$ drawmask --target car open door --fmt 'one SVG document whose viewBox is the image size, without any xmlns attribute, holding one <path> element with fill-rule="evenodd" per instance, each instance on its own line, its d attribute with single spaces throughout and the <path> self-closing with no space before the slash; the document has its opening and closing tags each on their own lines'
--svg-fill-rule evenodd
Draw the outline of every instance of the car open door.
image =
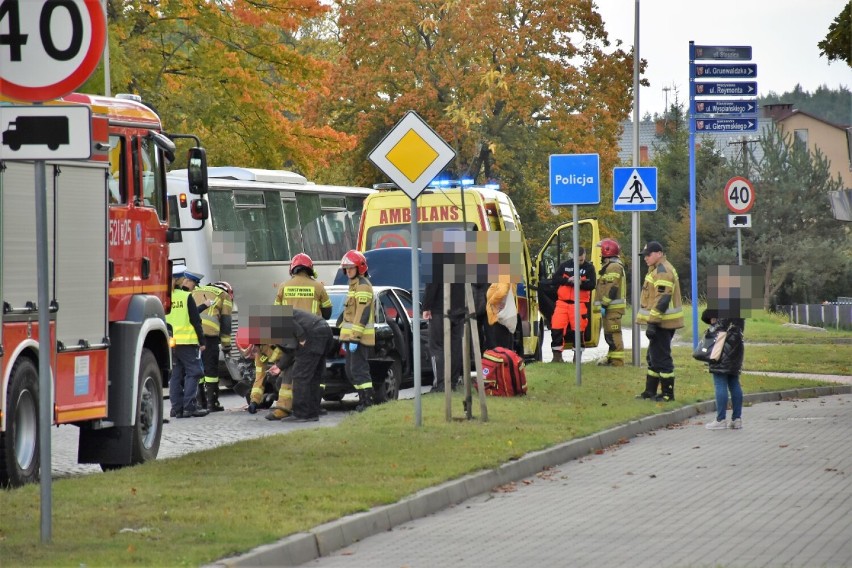
<svg viewBox="0 0 852 568">
<path fill-rule="evenodd" d="M 549 321 L 552 315 L 556 292 L 549 284 L 557 267 L 573 255 L 573 221 L 559 226 L 552 232 L 535 258 L 535 287 L 537 291 L 539 305 L 543 315 Z M 593 264 L 597 273 L 601 267 L 601 252 L 597 244 L 601 241 L 597 219 L 583 219 L 578 222 L 579 244 L 587 250 L 587 260 Z M 598 345 L 600 337 L 601 320 L 599 311 L 593 311 L 594 295 L 592 293 L 592 301 L 587 307 L 591 317 L 584 339 L 586 347 L 594 347 Z M 574 333 L 566 334 L 565 340 L 573 345 Z"/>
</svg>

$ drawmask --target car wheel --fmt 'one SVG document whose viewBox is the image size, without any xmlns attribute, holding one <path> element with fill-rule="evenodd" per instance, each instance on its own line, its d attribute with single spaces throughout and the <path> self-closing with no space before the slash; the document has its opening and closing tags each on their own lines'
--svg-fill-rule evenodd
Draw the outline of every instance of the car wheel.
<svg viewBox="0 0 852 568">
<path fill-rule="evenodd" d="M 39 454 L 38 419 L 38 371 L 34 363 L 26 357 L 22 357 L 15 364 L 11 374 L 7 393 L 5 413 L 7 418 L 6 431 L 0 434 L 0 485 L 14 487 L 38 481 L 40 459 Z"/>
<path fill-rule="evenodd" d="M 133 430 L 133 447 L 131 459 L 131 466 L 156 459 L 158 453 L 162 432 L 162 382 L 161 373 L 156 359 L 149 349 L 144 349 L 141 356 L 136 407 L 136 423 Z"/>
<path fill-rule="evenodd" d="M 402 380 L 402 364 L 398 355 L 393 355 L 391 363 L 387 367 L 384 377 L 381 381 L 374 381 L 374 394 L 375 402 L 380 403 L 398 399 Z"/>
</svg>

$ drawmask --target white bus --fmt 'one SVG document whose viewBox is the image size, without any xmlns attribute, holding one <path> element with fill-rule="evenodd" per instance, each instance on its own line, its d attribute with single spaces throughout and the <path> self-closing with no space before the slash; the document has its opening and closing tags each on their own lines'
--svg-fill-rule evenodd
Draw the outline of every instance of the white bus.
<svg viewBox="0 0 852 568">
<path fill-rule="evenodd" d="M 319 280 L 331 285 L 343 254 L 356 246 L 364 198 L 376 190 L 359 187 L 319 185 L 294 172 L 233 167 L 210 167 L 208 200 L 210 220 L 200 231 L 179 231 L 170 245 L 169 257 L 175 264 L 184 263 L 189 270 L 204 274 L 203 283 L 226 281 L 232 285 L 235 295 L 235 313 L 240 305 L 273 304 L 278 285 L 289 278 L 289 261 L 296 253 L 305 252 L 312 258 Z M 167 175 L 171 227 L 192 227 L 194 222 L 186 205 L 189 195 L 186 170 L 176 170 Z M 244 244 L 244 255 L 235 252 L 241 239 Z M 234 334 L 238 318 L 234 315 Z"/>
</svg>

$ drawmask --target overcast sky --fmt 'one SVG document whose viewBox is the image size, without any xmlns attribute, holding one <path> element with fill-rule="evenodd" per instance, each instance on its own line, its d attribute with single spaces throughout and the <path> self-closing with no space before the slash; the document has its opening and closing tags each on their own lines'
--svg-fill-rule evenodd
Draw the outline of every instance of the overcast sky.
<svg viewBox="0 0 852 568">
<path fill-rule="evenodd" d="M 690 40 L 697 45 L 752 46 L 752 62 L 757 64 L 757 86 L 761 97 L 774 90 L 778 95 L 791 90 L 798 82 L 806 90 L 812 92 L 819 86 L 825 84 L 832 88 L 852 87 L 852 69 L 842 61 L 829 64 L 826 58 L 820 56 L 817 43 L 826 37 L 829 26 L 839 14 L 848 0 L 640 0 L 640 57 L 648 61 L 645 76 L 651 85 L 640 89 L 640 115 L 662 113 L 666 105 L 664 87 L 673 88 L 668 93 L 669 105 L 673 102 L 676 89 L 680 100 L 688 110 L 689 86 L 688 46 Z M 621 39 L 628 49 L 634 44 L 634 19 L 636 0 L 595 0 L 611 41 Z"/>
</svg>

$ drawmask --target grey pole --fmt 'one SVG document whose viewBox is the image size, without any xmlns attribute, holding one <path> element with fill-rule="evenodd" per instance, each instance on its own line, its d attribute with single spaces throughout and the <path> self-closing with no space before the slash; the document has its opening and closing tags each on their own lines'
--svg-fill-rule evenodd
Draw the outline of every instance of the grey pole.
<svg viewBox="0 0 852 568">
<path fill-rule="evenodd" d="M 421 340 L 420 317 L 420 299 L 419 292 L 420 286 L 419 263 L 419 241 L 417 227 L 417 208 L 416 199 L 411 199 L 411 234 L 412 252 L 411 257 L 412 291 L 413 317 L 412 321 L 413 329 L 413 365 L 415 400 L 415 427 L 422 427 L 422 411 L 421 388 L 422 384 L 421 371 Z"/>
<path fill-rule="evenodd" d="M 41 540 L 43 544 L 50 543 L 52 538 L 52 497 L 51 430 L 52 422 L 50 354 L 51 350 L 48 255 L 46 188 L 46 165 L 44 160 L 36 160 L 34 164 L 35 184 L 36 246 L 38 288 L 39 362 L 39 412 L 38 429 L 40 460 L 40 518 Z"/>
<path fill-rule="evenodd" d="M 631 222 L 632 241 L 631 252 L 631 290 L 632 322 L 632 362 L 637 368 L 640 364 L 640 328 L 637 322 L 640 292 L 640 275 L 638 259 L 640 248 L 640 212 L 633 211 Z M 639 76 L 639 36 L 640 0 L 635 0 L 633 82 L 634 101 L 633 116 L 633 166 L 637 168 L 640 164 L 639 145 Z"/>
<path fill-rule="evenodd" d="M 581 386 L 582 382 L 581 373 L 581 359 L 582 347 L 580 325 L 581 320 L 580 311 L 580 292 L 579 253 L 579 228 L 578 205 L 573 205 L 573 220 L 572 235 L 573 239 L 574 283 L 574 355 L 577 386 Z"/>
<path fill-rule="evenodd" d="M 107 6 L 107 0 L 102 0 L 102 7 L 104 11 L 106 37 L 104 47 L 103 59 L 104 65 L 104 92 L 105 96 L 111 96 L 110 62 L 109 41 L 109 30 L 108 26 L 109 24 Z"/>
</svg>

